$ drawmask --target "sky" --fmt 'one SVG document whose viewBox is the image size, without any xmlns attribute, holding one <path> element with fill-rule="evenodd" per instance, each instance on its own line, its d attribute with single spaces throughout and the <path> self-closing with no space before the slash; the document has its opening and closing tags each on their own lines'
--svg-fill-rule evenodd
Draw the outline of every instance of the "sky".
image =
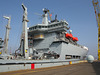
<svg viewBox="0 0 100 75">
<path fill-rule="evenodd" d="M 28 13 L 28 18 L 29 22 L 28 23 L 28 27 L 35 25 L 42 22 L 41 16 L 35 14 L 35 13 L 42 14 L 43 14 L 42 9 L 45 8 L 49 9 L 52 14 L 52 19 L 54 19 L 54 17 L 57 13 L 57 16 L 58 20 L 62 20 L 62 19 L 67 21 L 69 25 L 71 30 L 73 31 L 72 33 L 74 37 L 78 37 L 79 40 L 78 43 L 89 48 L 89 52 L 87 53 L 90 55 L 94 55 L 92 56 L 97 57 L 98 51 L 97 52 L 98 36 L 98 29 L 95 15 L 94 10 L 93 3 L 92 5 L 92 0 L 0 0 L 0 36 L 3 40 L 4 39 L 6 30 L 5 26 L 7 25 L 7 20 L 2 17 L 5 16 L 11 16 L 11 22 L 10 24 L 11 28 L 9 36 L 9 43 L 8 48 L 9 46 L 9 51 L 11 50 L 13 52 L 19 47 L 21 34 L 22 30 L 22 20 L 23 10 L 21 6 L 22 2 L 27 7 Z M 98 0 L 99 2 L 100 2 L 100 0 Z M 100 5 L 100 3 L 98 4 Z"/>
</svg>

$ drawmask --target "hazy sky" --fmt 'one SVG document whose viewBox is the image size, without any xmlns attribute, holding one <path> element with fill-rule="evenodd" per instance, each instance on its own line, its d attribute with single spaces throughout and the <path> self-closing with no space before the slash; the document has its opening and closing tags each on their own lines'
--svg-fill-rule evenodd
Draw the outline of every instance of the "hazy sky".
<svg viewBox="0 0 100 75">
<path fill-rule="evenodd" d="M 13 50 L 12 51 L 16 50 L 19 46 L 20 42 L 20 38 L 22 29 L 22 17 L 23 11 L 21 5 L 23 2 L 26 7 L 27 7 L 28 11 L 28 18 L 29 22 L 28 23 L 28 27 L 29 27 L 36 24 L 41 23 L 42 23 L 42 21 L 41 17 L 33 13 L 36 13 L 43 14 L 42 9 L 45 8 L 49 9 L 52 14 L 52 18 L 54 19 L 54 16 L 57 14 L 59 20 L 65 19 L 69 24 L 69 25 L 71 28 L 73 36 L 78 37 L 79 41 L 77 42 L 80 44 L 88 47 L 89 49 L 89 53 L 87 54 L 92 54 L 93 56 L 97 56 L 97 47 L 98 39 L 97 34 L 98 36 L 98 31 L 97 24 L 94 11 L 94 8 L 92 4 L 92 0 L 0 0 L 0 37 L 4 39 L 5 35 L 5 27 L 7 23 L 7 20 L 4 19 L 3 16 L 11 16 L 11 28 L 9 38 L 9 49 Z M 99 1 L 100 3 L 100 0 Z"/>
</svg>

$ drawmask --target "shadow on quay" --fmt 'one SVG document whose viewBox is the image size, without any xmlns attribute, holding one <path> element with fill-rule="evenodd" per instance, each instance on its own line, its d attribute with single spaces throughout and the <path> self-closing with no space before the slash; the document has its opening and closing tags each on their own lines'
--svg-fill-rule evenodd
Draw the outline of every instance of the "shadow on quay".
<svg viewBox="0 0 100 75">
<path fill-rule="evenodd" d="M 100 75 L 100 61 L 96 61 L 92 63 L 92 64 L 94 71 L 95 69 L 96 75 Z"/>
</svg>

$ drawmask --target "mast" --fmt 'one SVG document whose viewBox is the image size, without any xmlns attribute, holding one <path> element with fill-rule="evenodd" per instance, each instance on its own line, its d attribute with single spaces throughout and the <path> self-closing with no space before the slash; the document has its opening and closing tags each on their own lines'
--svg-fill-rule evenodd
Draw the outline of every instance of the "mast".
<svg viewBox="0 0 100 75">
<path fill-rule="evenodd" d="M 10 28 L 11 30 L 10 25 L 11 17 L 3 16 L 4 18 L 8 20 L 8 24 L 6 26 L 6 33 L 4 43 L 4 47 L 3 54 L 7 54 L 8 52 L 8 46 L 9 34 Z"/>
<path fill-rule="evenodd" d="M 27 16 L 27 8 L 23 5 L 25 4 L 22 4 L 23 12 L 23 22 L 22 20 L 23 26 L 22 34 L 21 41 L 21 55 L 25 57 L 27 60 L 29 56 L 28 47 L 28 39 L 27 26 L 27 21 L 28 23 Z"/>
<path fill-rule="evenodd" d="M 43 17 L 42 24 L 48 25 L 48 13 L 47 15 L 48 10 L 47 9 L 43 9 L 44 15 L 43 13 Z"/>
</svg>

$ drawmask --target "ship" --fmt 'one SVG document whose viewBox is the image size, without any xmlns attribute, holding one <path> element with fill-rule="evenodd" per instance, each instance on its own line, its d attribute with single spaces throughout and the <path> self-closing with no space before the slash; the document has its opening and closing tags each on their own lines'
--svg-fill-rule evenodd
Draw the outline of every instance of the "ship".
<svg viewBox="0 0 100 75">
<path fill-rule="evenodd" d="M 28 39 L 30 54 L 33 54 L 33 57 L 31 58 L 36 59 L 59 59 L 63 60 L 74 59 L 85 59 L 86 56 L 88 51 L 88 48 L 84 46 L 80 45 L 77 43 L 78 39 L 78 38 L 73 36 L 72 33 L 72 29 L 71 31 L 67 21 L 63 20 L 59 21 L 58 19 L 57 21 L 57 15 L 55 15 L 55 20 L 52 20 L 48 21 L 48 15 L 50 16 L 50 20 L 51 18 L 50 13 L 48 9 L 44 8 L 46 9 L 43 9 L 43 13 L 45 13 L 41 16 L 43 17 L 42 22 L 42 24 L 33 25 L 32 27 L 29 27 L 28 34 Z"/>
<path fill-rule="evenodd" d="M 55 15 L 55 19 L 53 20 L 52 21 L 51 15 L 49 10 L 45 8 L 44 10 L 43 8 L 42 23 L 43 24 L 40 24 L 34 25 L 28 28 L 27 25 L 28 20 L 27 19 L 27 9 L 24 5 L 23 3 L 22 6 L 22 7 L 24 11 L 23 16 L 23 21 L 22 19 L 23 25 L 23 29 L 21 37 L 20 46 L 15 52 L 15 56 L 17 56 L 28 59 L 29 58 L 35 60 L 39 59 L 40 60 L 49 59 L 47 60 L 54 59 L 66 60 L 71 59 L 85 59 L 88 52 L 88 48 L 85 46 L 80 45 L 76 42 L 78 42 L 78 38 L 73 36 L 72 33 L 72 29 L 71 31 L 67 21 L 65 20 L 61 20 L 60 22 L 57 18 L 57 15 Z M 8 23 L 9 23 L 7 27 L 6 25 L 6 29 L 8 29 L 6 33 L 7 37 L 6 35 L 5 39 L 7 42 L 6 46 L 8 46 L 8 42 L 7 39 L 9 39 L 10 19 L 9 21 L 10 17 L 5 17 L 4 15 L 4 18 L 8 19 Z M 4 51 L 6 55 L 7 53 L 7 47 L 4 46 L 5 52 L 4 50 L 3 53 Z M 0 45 L 2 45 L 2 39 L 0 39 Z M 50 20 L 48 20 L 48 15 L 50 18 Z M 3 46 L 0 46 L 2 48 Z"/>
<path fill-rule="evenodd" d="M 32 26 L 28 28 L 26 23 L 30 21 L 27 18 L 27 9 L 25 5 L 23 4 L 22 3 L 23 13 L 23 17 L 22 21 L 23 25 L 21 37 L 20 41 L 20 45 L 18 49 L 15 50 L 15 53 L 9 55 L 7 49 L 8 51 L 8 41 L 9 37 L 10 23 L 11 17 L 5 17 L 4 15 L 4 18 L 8 19 L 8 23 L 6 27 L 6 33 L 5 40 L 7 41 L 3 41 L 0 37 L 0 50 L 1 48 L 3 53 L 0 54 L 0 65 L 11 65 L 13 66 L 14 64 L 18 66 L 17 64 L 24 64 L 23 68 L 24 66 L 25 68 L 25 64 L 32 64 L 34 67 L 34 64 L 40 64 L 39 67 L 44 65 L 41 65 L 47 63 L 54 63 L 50 66 L 54 65 L 55 66 L 54 62 L 55 63 L 62 63 L 66 62 L 73 61 L 85 60 L 88 52 L 88 48 L 85 46 L 81 46 L 83 45 L 78 44 L 78 40 L 79 41 L 77 37 L 74 37 L 74 34 L 73 36 L 72 31 L 67 21 L 65 20 L 60 20 L 60 22 L 57 18 L 57 15 L 55 15 L 55 19 L 53 20 L 52 21 L 51 15 L 49 10 L 45 8 L 44 10 L 43 8 L 42 22 L 41 24 L 37 24 Z M 10 67 L 12 71 L 13 69 L 14 71 L 14 67 L 12 70 L 12 68 L 11 66 L 5 66 L 9 69 L 4 71 L 9 71 L 10 69 Z M 49 21 L 48 17 L 49 15 L 50 19 Z M 4 67 L 2 66 L 0 66 L 0 67 Z M 17 67 L 16 66 L 15 71 Z M 4 42 L 4 46 L 3 44 Z"/>
</svg>

